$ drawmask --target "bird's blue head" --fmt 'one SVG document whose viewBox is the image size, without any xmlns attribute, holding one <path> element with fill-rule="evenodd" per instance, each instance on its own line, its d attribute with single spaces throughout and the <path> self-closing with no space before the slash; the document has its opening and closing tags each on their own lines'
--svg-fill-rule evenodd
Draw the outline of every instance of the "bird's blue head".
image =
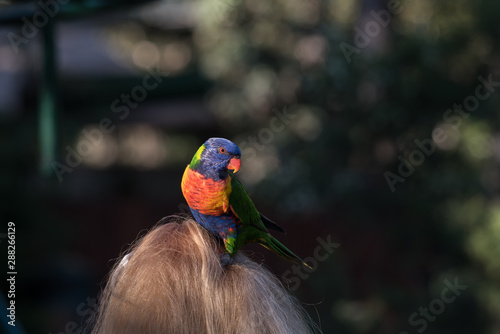
<svg viewBox="0 0 500 334">
<path fill-rule="evenodd" d="M 201 146 L 191 161 L 190 168 L 195 170 L 205 176 L 217 181 L 228 177 L 228 170 L 238 171 L 241 163 L 241 152 L 238 146 L 229 140 L 222 138 L 210 138 Z"/>
</svg>

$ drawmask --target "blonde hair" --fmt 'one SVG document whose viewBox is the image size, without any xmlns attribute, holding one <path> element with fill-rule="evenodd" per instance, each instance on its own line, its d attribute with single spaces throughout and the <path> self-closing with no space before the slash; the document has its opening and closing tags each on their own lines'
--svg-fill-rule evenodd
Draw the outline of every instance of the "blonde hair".
<svg viewBox="0 0 500 334">
<path fill-rule="evenodd" d="M 264 268 L 241 254 L 236 255 L 231 264 L 222 266 L 217 249 L 217 243 L 210 234 L 191 219 L 159 225 L 146 234 L 113 269 L 101 299 L 93 334 L 125 334 L 194 333 L 198 334 L 263 333 L 281 334 L 290 333 L 311 333 L 316 330 L 310 319 L 294 297 L 289 294 L 277 278 Z"/>
</svg>

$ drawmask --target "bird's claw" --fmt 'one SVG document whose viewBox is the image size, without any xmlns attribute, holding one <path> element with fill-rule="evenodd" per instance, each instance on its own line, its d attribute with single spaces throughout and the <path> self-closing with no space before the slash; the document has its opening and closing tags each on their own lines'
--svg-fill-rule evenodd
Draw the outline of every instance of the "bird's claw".
<svg viewBox="0 0 500 334">
<path fill-rule="evenodd" d="M 220 262 L 223 267 L 224 267 L 233 263 L 233 260 L 229 254 L 225 253 L 220 255 Z"/>
</svg>

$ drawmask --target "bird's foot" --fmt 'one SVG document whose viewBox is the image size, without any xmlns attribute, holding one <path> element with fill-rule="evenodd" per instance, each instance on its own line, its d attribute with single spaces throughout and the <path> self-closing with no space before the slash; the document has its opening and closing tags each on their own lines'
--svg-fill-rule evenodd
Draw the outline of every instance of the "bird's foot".
<svg viewBox="0 0 500 334">
<path fill-rule="evenodd" d="M 220 262 L 222 266 L 223 267 L 224 267 L 233 263 L 233 259 L 232 258 L 229 254 L 225 253 L 224 253 L 220 255 Z"/>
</svg>

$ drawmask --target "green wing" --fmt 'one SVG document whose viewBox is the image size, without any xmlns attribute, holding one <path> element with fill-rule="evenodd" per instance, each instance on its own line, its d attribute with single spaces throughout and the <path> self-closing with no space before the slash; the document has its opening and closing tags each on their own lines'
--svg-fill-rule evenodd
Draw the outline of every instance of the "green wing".
<svg viewBox="0 0 500 334">
<path fill-rule="evenodd" d="M 250 224 L 259 229 L 265 232 L 268 230 L 262 227 L 264 227 L 285 233 L 284 229 L 258 211 L 243 185 L 236 179 L 232 173 L 230 174 L 231 180 L 232 192 L 229 199 L 230 204 L 234 213 L 239 217 L 243 224 Z"/>
<path fill-rule="evenodd" d="M 260 214 L 256 208 L 253 202 L 249 196 L 246 190 L 240 182 L 230 173 L 231 181 L 231 186 L 232 190 L 229 199 L 229 203 L 233 211 L 240 220 L 243 225 L 251 225 L 256 228 L 262 231 L 267 232 L 267 231 L 261 219 Z"/>
<path fill-rule="evenodd" d="M 310 268 L 308 265 L 271 235 L 267 230 L 266 226 L 278 230 L 284 231 L 273 222 L 259 213 L 242 184 L 230 173 L 232 191 L 229 197 L 229 203 L 233 212 L 240 220 L 245 227 L 237 241 L 234 252 L 244 243 L 253 242 L 257 242 L 272 251 L 283 259 L 296 263 L 301 263 Z"/>
</svg>

